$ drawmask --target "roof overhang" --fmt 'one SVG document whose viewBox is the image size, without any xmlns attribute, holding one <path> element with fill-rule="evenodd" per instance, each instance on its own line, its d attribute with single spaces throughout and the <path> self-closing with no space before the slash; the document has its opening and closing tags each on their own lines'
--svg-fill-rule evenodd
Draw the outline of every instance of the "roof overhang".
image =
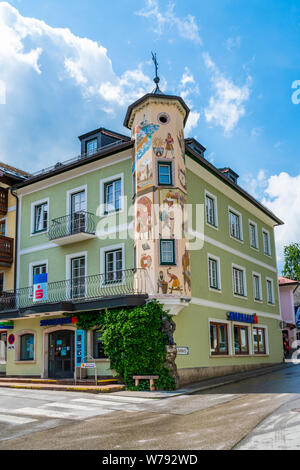
<svg viewBox="0 0 300 470">
<path fill-rule="evenodd" d="M 190 110 L 189 108 L 181 97 L 172 95 L 158 94 L 152 93 L 148 93 L 133 103 L 128 107 L 124 122 L 124 126 L 130 129 L 132 128 L 132 126 L 136 112 L 141 109 L 147 104 L 151 102 L 156 103 L 163 101 L 168 101 L 177 105 L 179 109 L 183 116 L 184 127 L 185 126 Z"/>
</svg>

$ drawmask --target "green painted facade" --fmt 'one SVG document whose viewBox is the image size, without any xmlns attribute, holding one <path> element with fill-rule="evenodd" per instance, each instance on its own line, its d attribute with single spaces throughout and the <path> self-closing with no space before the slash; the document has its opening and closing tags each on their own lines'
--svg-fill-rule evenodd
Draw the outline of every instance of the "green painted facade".
<svg viewBox="0 0 300 470">
<path fill-rule="evenodd" d="M 276 363 L 281 362 L 283 356 L 281 331 L 279 327 L 280 311 L 278 295 L 276 261 L 273 221 L 269 217 L 250 204 L 245 198 L 236 192 L 232 198 L 228 195 L 235 191 L 230 187 L 230 191 L 217 176 L 208 176 L 208 171 L 198 164 L 198 175 L 190 169 L 187 172 L 187 203 L 192 205 L 201 204 L 203 213 L 205 242 L 202 249 L 191 252 L 191 278 L 192 298 L 190 304 L 182 309 L 174 318 L 176 324 L 175 341 L 178 346 L 189 347 L 189 355 L 178 355 L 176 361 L 178 369 L 186 369 Z M 18 190 L 21 197 L 19 224 L 20 223 L 18 288 L 30 286 L 30 272 L 33 264 L 48 261 L 48 282 L 62 281 L 67 279 L 67 260 L 69 256 L 85 252 L 87 257 L 86 266 L 86 276 L 100 274 L 102 265 L 100 257 L 101 249 L 124 243 L 124 269 L 134 268 L 133 240 L 127 234 L 128 226 L 132 220 L 125 210 L 116 216 L 101 216 L 99 212 L 100 196 L 100 180 L 123 174 L 124 194 L 129 206 L 132 201 L 131 150 L 116 155 L 117 162 L 107 163 L 107 159 L 81 167 L 80 174 L 73 175 L 72 171 L 67 171 L 59 178 L 52 177 Z M 57 246 L 49 241 L 48 233 L 32 235 L 32 205 L 45 199 L 49 200 L 49 221 L 67 215 L 67 204 L 68 192 L 86 186 L 87 196 L 87 211 L 95 215 L 100 232 L 104 229 L 103 221 L 111 221 L 112 226 L 122 227 L 123 237 L 100 239 L 96 237 L 76 243 Z M 257 313 L 259 326 L 264 327 L 266 332 L 267 348 L 266 354 L 254 355 L 252 341 L 252 328 L 250 324 L 250 353 L 246 355 L 235 355 L 233 341 L 233 322 L 228 323 L 231 344 L 230 353 L 225 356 L 211 356 L 209 320 L 226 322 L 228 311 L 247 313 Z M 8 332 L 15 334 L 17 339 L 25 330 L 35 333 L 35 361 L 22 362 L 18 360 L 16 350 L 9 350 L 7 354 L 6 375 L 40 376 L 45 368 L 45 338 L 44 333 L 51 330 L 40 326 L 40 318 L 30 318 L 23 319 L 14 319 L 14 330 Z M 242 267 L 245 271 L 247 296 L 241 298 L 233 294 L 232 264 Z M 213 228 L 205 222 L 205 190 L 217 199 L 218 228 Z M 243 233 L 243 241 L 238 241 L 230 237 L 228 207 L 237 211 L 242 215 Z M 217 291 L 209 288 L 208 255 L 219 258 L 221 289 Z M 249 219 L 257 224 L 259 246 L 257 250 L 250 247 Z M 253 272 L 261 275 L 262 301 L 254 301 Z M 97 374 L 103 376 L 113 374 L 107 360 L 97 360 Z M 268 230 L 270 236 L 271 256 L 266 256 L 263 251 L 262 229 Z M 274 304 L 270 305 L 267 300 L 266 278 L 273 279 L 274 295 Z M 51 318 L 60 317 L 61 313 L 51 313 Z M 191 227 L 197 231 L 194 219 Z M 190 158 L 187 154 L 185 159 L 189 162 Z M 93 375 L 93 371 L 88 371 L 89 375 Z"/>
</svg>

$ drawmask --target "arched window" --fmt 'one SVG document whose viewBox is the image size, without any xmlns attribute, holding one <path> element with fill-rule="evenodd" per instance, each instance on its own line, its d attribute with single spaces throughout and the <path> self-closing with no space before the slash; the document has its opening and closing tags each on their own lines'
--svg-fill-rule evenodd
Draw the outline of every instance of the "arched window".
<svg viewBox="0 0 300 470">
<path fill-rule="evenodd" d="M 20 336 L 20 360 L 23 361 L 27 361 L 34 360 L 34 335 L 32 334 L 24 334 Z"/>
</svg>

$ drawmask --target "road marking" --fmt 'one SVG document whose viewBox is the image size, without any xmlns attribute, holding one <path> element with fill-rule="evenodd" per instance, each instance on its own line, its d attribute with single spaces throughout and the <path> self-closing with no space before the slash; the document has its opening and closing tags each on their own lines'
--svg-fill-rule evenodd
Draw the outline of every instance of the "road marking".
<svg viewBox="0 0 300 470">
<path fill-rule="evenodd" d="M 114 409 L 118 409 L 128 411 L 139 411 L 140 409 L 136 404 L 126 403 L 122 403 L 111 401 L 105 400 L 78 398 L 80 399 L 75 399 L 71 401 L 84 403 L 94 405 L 94 409 L 96 405 L 100 407 L 104 407 L 106 406 L 108 408 L 112 407 Z"/>
<path fill-rule="evenodd" d="M 17 414 L 21 414 L 33 416 L 37 416 L 53 418 L 63 419 L 67 419 L 78 420 L 82 418 L 78 415 L 73 414 L 68 412 L 56 412 L 56 411 L 39 408 L 38 408 L 24 407 L 26 408 L 21 408 L 14 411 Z"/>
<path fill-rule="evenodd" d="M 9 424 L 18 425 L 27 424 L 38 421 L 36 419 L 26 418 L 10 415 L 4 414 L 0 414 L 0 422 L 9 423 Z"/>
<path fill-rule="evenodd" d="M 51 407 L 64 408 L 77 410 L 84 411 L 91 411 L 91 408 L 74 404 L 57 402 L 53 402 L 55 403 L 48 403 L 44 405 L 41 407 L 39 408 L 45 409 L 43 408 Z"/>
</svg>

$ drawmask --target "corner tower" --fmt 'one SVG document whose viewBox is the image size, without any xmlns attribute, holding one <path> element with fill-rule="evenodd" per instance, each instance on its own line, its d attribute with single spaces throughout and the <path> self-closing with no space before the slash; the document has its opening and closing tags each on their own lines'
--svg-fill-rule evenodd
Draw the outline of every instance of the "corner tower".
<svg viewBox="0 0 300 470">
<path fill-rule="evenodd" d="M 187 241 L 185 237 L 185 210 L 187 195 L 185 156 L 184 129 L 189 113 L 189 109 L 181 97 L 163 94 L 159 89 L 156 76 L 156 88 L 154 92 L 147 94 L 129 106 L 124 123 L 131 131 L 135 145 L 132 166 L 132 173 L 134 193 L 135 217 L 135 255 L 137 268 L 146 268 L 150 276 L 155 296 L 167 300 L 173 298 L 179 300 L 178 304 L 191 296 L 190 260 Z"/>
</svg>

